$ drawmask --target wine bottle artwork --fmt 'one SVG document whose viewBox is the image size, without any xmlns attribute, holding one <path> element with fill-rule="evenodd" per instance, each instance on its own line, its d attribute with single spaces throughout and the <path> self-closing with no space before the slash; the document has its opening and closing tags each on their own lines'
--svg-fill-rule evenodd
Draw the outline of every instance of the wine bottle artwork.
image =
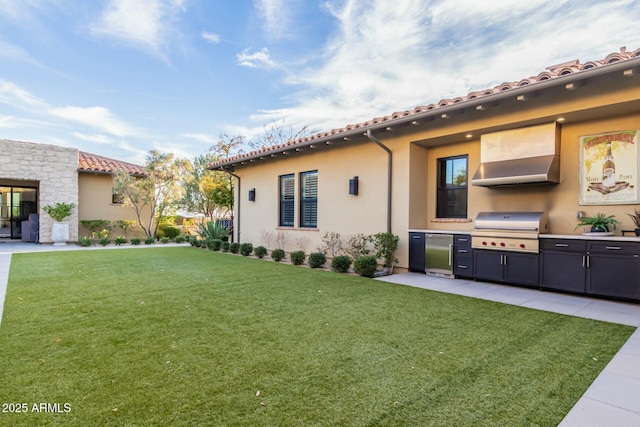
<svg viewBox="0 0 640 427">
<path fill-rule="evenodd" d="M 602 172 L 603 175 L 602 184 L 605 187 L 613 187 L 616 185 L 615 170 L 615 163 L 613 158 L 611 146 L 611 142 L 607 142 L 605 159 L 603 163 Z"/>
</svg>

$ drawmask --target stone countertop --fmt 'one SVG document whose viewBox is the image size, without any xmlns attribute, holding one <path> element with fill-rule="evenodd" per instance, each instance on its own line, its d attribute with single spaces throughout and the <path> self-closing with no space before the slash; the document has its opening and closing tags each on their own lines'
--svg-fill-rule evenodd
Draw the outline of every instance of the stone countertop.
<svg viewBox="0 0 640 427">
<path fill-rule="evenodd" d="M 629 242 L 636 242 L 640 243 L 640 237 L 634 236 L 622 236 L 618 235 L 610 236 L 599 236 L 598 233 L 592 233 L 587 235 L 579 234 L 539 234 L 539 239 L 557 239 L 590 240 Z M 421 229 L 409 229 L 408 232 L 412 232 L 432 234 L 471 234 L 473 230 L 443 230 Z"/>
<path fill-rule="evenodd" d="M 541 239 L 561 239 L 584 240 L 614 241 L 621 242 L 640 242 L 640 237 L 632 236 L 622 236 L 616 235 L 602 236 L 598 236 L 599 233 L 590 233 L 586 235 L 578 234 L 565 235 L 555 234 L 540 234 L 539 237 Z"/>
</svg>

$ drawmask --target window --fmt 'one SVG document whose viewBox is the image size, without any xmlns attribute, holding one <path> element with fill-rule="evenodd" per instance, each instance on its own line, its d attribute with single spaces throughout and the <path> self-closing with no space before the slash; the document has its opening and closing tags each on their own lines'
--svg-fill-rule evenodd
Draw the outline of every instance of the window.
<svg viewBox="0 0 640 427">
<path fill-rule="evenodd" d="M 112 195 L 112 204 L 124 204 L 124 195 L 113 192 Z"/>
<path fill-rule="evenodd" d="M 300 227 L 315 228 L 317 227 L 317 207 L 318 185 L 318 171 L 312 171 L 308 172 L 300 173 Z"/>
<path fill-rule="evenodd" d="M 279 176 L 280 184 L 280 200 L 279 223 L 280 226 L 294 227 L 294 214 L 295 192 L 294 182 L 295 178 L 293 174 Z"/>
<path fill-rule="evenodd" d="M 467 155 L 438 159 L 438 177 L 436 218 L 467 218 L 467 194 L 468 190 L 467 167 Z"/>
</svg>

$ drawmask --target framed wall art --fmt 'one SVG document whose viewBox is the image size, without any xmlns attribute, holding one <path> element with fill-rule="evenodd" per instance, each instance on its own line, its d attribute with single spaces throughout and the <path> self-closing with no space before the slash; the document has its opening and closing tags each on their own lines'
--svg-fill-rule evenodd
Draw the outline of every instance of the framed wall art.
<svg viewBox="0 0 640 427">
<path fill-rule="evenodd" d="M 629 130 L 580 137 L 579 190 L 579 205 L 598 205 L 635 204 L 639 203 L 638 182 L 638 176 L 639 152 L 637 146 L 639 130 Z"/>
</svg>

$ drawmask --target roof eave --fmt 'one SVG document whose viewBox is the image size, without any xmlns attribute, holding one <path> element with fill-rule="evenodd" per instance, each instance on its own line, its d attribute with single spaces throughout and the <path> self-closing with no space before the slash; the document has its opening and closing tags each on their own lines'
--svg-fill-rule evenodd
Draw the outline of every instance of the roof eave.
<svg viewBox="0 0 640 427">
<path fill-rule="evenodd" d="M 284 153 L 317 148 L 316 146 L 329 145 L 334 142 L 364 136 L 368 130 L 373 132 L 382 130 L 387 131 L 399 126 L 403 126 L 412 124 L 419 125 L 423 122 L 430 122 L 437 117 L 442 117 L 448 114 L 458 113 L 469 108 L 476 108 L 483 105 L 496 103 L 500 101 L 514 97 L 518 98 L 558 86 L 564 86 L 569 89 L 568 85 L 578 83 L 590 78 L 622 71 L 627 76 L 638 74 L 640 67 L 640 57 L 636 57 L 569 74 L 509 89 L 501 92 L 484 95 L 472 99 L 468 99 L 452 104 L 435 108 L 372 124 L 359 126 L 352 130 L 326 135 L 300 143 L 282 146 L 276 148 L 249 154 L 240 158 L 236 157 L 221 162 L 209 168 L 213 170 L 234 171 L 236 166 L 244 166 L 249 163 L 276 157 Z"/>
</svg>

